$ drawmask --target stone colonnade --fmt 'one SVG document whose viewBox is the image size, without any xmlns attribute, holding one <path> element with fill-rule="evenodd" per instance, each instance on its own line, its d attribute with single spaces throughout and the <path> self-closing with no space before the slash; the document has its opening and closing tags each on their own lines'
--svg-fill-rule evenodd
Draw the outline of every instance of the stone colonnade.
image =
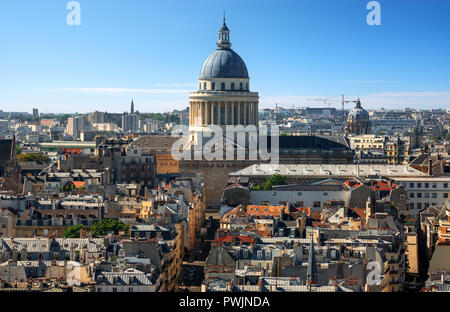
<svg viewBox="0 0 450 312">
<path fill-rule="evenodd" d="M 190 126 L 223 125 L 257 125 L 258 121 L 258 102 L 252 101 L 190 101 Z"/>
</svg>

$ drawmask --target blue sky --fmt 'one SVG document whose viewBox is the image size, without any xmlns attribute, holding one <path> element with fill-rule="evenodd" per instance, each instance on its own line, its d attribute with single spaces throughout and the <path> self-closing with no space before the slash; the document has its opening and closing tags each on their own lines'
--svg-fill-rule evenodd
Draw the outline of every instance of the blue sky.
<svg viewBox="0 0 450 312">
<path fill-rule="evenodd" d="M 260 92 L 260 107 L 274 107 L 276 102 L 285 107 L 324 106 L 322 102 L 310 99 L 329 98 L 334 106 L 338 107 L 341 93 L 349 98 L 360 97 L 364 107 L 371 109 L 379 107 L 392 108 L 410 107 L 425 108 L 450 108 L 450 0 L 381 0 L 381 26 L 369 26 L 366 21 L 368 0 L 239 0 L 217 1 L 79 0 L 81 7 L 81 26 L 69 26 L 66 22 L 68 0 L 27 1 L 23 0 L 0 0 L 0 111 L 30 111 L 37 106 L 41 112 L 87 112 L 95 110 L 117 112 L 127 111 L 133 97 L 136 109 L 142 112 L 161 112 L 188 107 L 188 91 L 196 89 L 201 64 L 214 49 L 224 9 L 231 32 L 232 48 L 245 60 L 251 79 L 251 90 Z"/>
</svg>

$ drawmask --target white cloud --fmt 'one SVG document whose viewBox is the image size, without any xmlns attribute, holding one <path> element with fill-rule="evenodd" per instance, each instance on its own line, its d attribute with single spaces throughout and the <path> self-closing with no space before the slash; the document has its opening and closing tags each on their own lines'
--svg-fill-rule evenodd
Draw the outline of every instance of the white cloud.
<svg viewBox="0 0 450 312">
<path fill-rule="evenodd" d="M 65 92 L 70 92 L 93 93 L 98 93 L 116 95 L 144 94 L 172 94 L 181 93 L 186 94 L 193 90 L 181 89 L 142 89 L 120 88 L 47 88 L 45 89 L 41 89 L 41 91 L 52 92 L 56 92 L 60 91 Z"/>
</svg>

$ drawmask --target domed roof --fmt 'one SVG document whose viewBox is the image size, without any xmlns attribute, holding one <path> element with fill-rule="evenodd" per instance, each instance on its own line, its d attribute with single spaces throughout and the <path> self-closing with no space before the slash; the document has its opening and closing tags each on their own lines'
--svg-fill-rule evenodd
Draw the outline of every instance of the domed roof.
<svg viewBox="0 0 450 312">
<path fill-rule="evenodd" d="M 369 113 L 363 108 L 362 107 L 360 101 L 358 100 L 356 107 L 351 110 L 348 116 L 348 120 L 369 120 Z"/>
<path fill-rule="evenodd" d="M 222 78 L 249 78 L 247 68 L 244 62 L 240 56 L 230 48 L 224 49 L 219 48 L 214 51 L 205 61 L 202 66 L 199 79 Z"/>
</svg>

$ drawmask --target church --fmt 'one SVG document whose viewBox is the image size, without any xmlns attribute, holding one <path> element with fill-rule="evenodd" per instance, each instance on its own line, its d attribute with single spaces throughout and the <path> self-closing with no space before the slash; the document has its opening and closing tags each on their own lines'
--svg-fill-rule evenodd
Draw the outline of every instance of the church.
<svg viewBox="0 0 450 312">
<path fill-rule="evenodd" d="M 258 132 L 258 106 L 259 96 L 257 92 L 251 91 L 250 78 L 247 67 L 243 59 L 231 48 L 230 31 L 224 18 L 223 23 L 218 32 L 217 48 L 208 56 L 201 67 L 198 83 L 198 90 L 190 93 L 189 102 L 190 107 L 189 138 L 190 142 L 186 146 L 193 149 L 199 134 L 210 131 L 211 125 L 225 129 L 229 126 L 246 126 L 253 125 Z M 353 162 L 354 153 L 350 148 L 347 139 L 343 136 L 329 136 L 302 135 L 298 136 L 278 136 L 278 150 L 279 164 L 348 164 Z M 219 208 L 221 195 L 229 173 L 237 171 L 254 164 L 267 162 L 266 160 L 245 158 L 245 159 L 223 160 L 205 160 L 184 159 L 179 161 L 179 168 L 181 172 L 193 172 L 200 173 L 204 179 L 204 194 L 207 206 Z M 248 140 L 244 145 L 239 147 L 245 149 L 245 154 L 249 155 Z M 229 143 L 237 145 L 236 141 L 229 142 L 224 137 L 224 150 L 228 147 L 225 144 Z M 270 150 L 272 141 L 269 134 L 266 146 Z"/>
</svg>

